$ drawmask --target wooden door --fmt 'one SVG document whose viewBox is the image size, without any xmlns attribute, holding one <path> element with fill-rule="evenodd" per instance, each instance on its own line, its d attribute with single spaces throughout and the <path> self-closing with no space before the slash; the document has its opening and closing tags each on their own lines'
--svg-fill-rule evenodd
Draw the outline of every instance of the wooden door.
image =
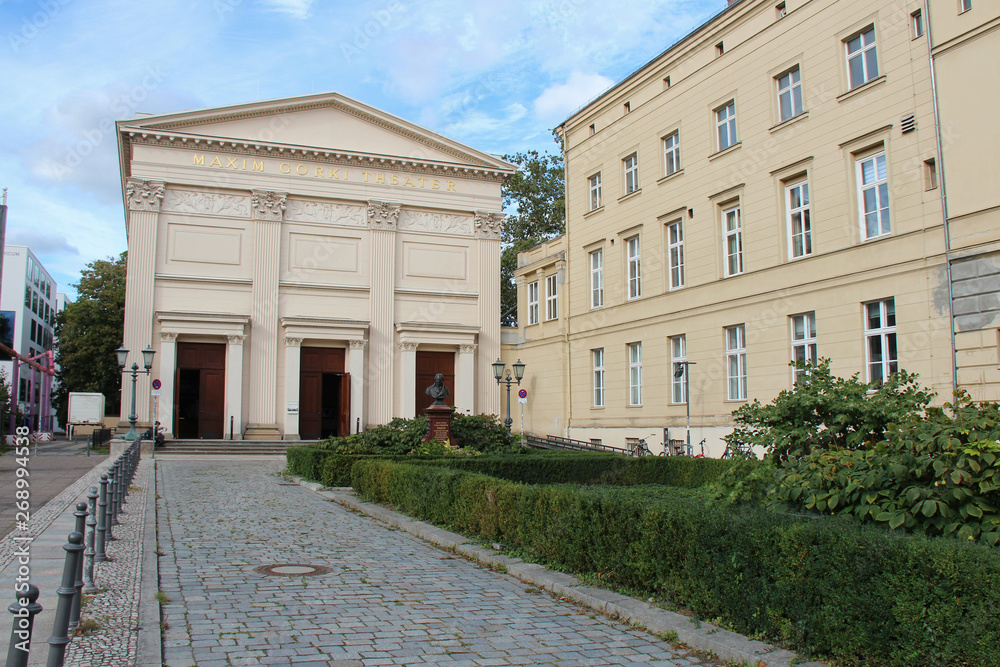
<svg viewBox="0 0 1000 667">
<path fill-rule="evenodd" d="M 329 433 L 331 426 L 327 426 L 328 433 L 324 433 L 324 406 L 337 399 L 336 395 L 324 396 L 324 376 L 327 376 L 327 386 L 331 384 L 331 379 L 340 379 L 330 377 L 345 375 L 345 348 L 326 348 L 302 347 L 300 354 L 299 434 L 302 439 L 318 439 L 331 435 L 345 435 L 349 433 L 349 428 L 344 428 L 345 423 L 349 423 L 349 404 L 346 418 L 342 406 L 345 399 L 342 391 L 336 406 L 340 414 L 335 416 L 338 433 Z M 346 400 L 349 402 L 349 392 Z"/>
<path fill-rule="evenodd" d="M 223 438 L 225 430 L 225 344 L 180 342 L 177 345 L 177 358 L 174 409 L 175 420 L 174 431 L 179 437 Z"/>
<path fill-rule="evenodd" d="M 417 415 L 423 414 L 426 409 L 435 400 L 426 394 L 426 389 L 433 384 L 434 378 L 437 373 L 441 373 L 444 377 L 444 384 L 451 393 L 443 402 L 454 407 L 455 401 L 455 381 L 454 374 L 455 352 L 417 351 L 416 353 L 416 371 L 414 392 L 416 397 L 415 403 Z"/>
<path fill-rule="evenodd" d="M 350 373 L 343 373 L 340 377 L 340 389 L 339 396 L 340 400 L 339 411 L 339 417 L 340 421 L 339 428 L 339 435 L 343 436 L 351 433 L 352 425 L 350 421 L 351 406 L 350 385 Z"/>
<path fill-rule="evenodd" d="M 320 438 L 321 424 L 322 384 L 322 374 L 314 372 L 302 372 L 300 379 L 299 420 L 299 432 L 300 438 L 310 440 Z"/>
<path fill-rule="evenodd" d="M 224 402 L 225 382 L 224 371 L 211 369 L 202 369 L 200 375 L 198 423 L 198 438 L 221 439 L 224 434 Z"/>
</svg>

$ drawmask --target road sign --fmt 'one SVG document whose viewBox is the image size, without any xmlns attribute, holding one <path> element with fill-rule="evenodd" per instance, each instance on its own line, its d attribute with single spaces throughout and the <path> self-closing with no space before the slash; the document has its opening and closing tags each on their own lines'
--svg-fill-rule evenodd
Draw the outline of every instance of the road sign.
<svg viewBox="0 0 1000 667">
<path fill-rule="evenodd" d="M 152 389 L 156 390 L 160 390 L 161 388 L 161 382 L 159 379 L 156 379 L 152 380 Z"/>
<path fill-rule="evenodd" d="M 520 389 L 518 393 L 518 397 L 522 399 L 526 399 L 527 397 L 527 393 L 526 389 Z"/>
</svg>

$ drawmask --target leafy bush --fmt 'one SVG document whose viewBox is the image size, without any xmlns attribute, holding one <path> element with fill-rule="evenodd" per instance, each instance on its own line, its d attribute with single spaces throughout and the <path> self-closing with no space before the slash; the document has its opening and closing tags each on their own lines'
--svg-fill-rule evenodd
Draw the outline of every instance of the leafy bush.
<svg viewBox="0 0 1000 667">
<path fill-rule="evenodd" d="M 816 365 L 793 363 L 796 368 L 807 369 L 809 374 L 800 376 L 793 390 L 782 391 L 770 404 L 763 405 L 756 399 L 733 412 L 736 429 L 724 438 L 731 447 L 740 442 L 761 446 L 776 460 L 803 455 L 816 449 L 858 449 L 881 441 L 890 423 L 897 423 L 924 411 L 933 396 L 919 387 L 916 375 L 902 370 L 891 375 L 882 386 L 860 382 L 858 374 L 846 379 L 831 375 L 829 359 L 820 359 Z"/>
<path fill-rule="evenodd" d="M 1000 553 L 995 549 L 967 542 L 896 534 L 836 516 L 819 520 L 778 514 L 751 507 L 723 508 L 706 503 L 703 493 L 692 489 L 522 484 L 441 467 L 365 459 L 353 466 L 353 486 L 365 499 L 392 504 L 423 519 L 490 540 L 516 546 L 546 563 L 656 595 L 664 595 L 703 618 L 721 617 L 736 631 L 786 643 L 798 650 L 850 665 L 877 667 L 909 667 L 916 665 L 1000 666 L 1000 619 Z"/>
<path fill-rule="evenodd" d="M 388 424 L 372 427 L 360 433 L 342 437 L 332 437 L 316 446 L 342 454 L 365 454 L 402 455 L 410 453 L 437 454 L 464 453 L 448 447 L 432 446 L 421 442 L 428 432 L 428 420 L 424 415 L 413 419 L 394 418 Z M 455 414 L 452 421 L 452 434 L 456 441 L 456 448 L 466 453 L 513 453 L 523 450 L 518 442 L 510 436 L 503 424 L 494 415 L 465 415 Z"/>
</svg>

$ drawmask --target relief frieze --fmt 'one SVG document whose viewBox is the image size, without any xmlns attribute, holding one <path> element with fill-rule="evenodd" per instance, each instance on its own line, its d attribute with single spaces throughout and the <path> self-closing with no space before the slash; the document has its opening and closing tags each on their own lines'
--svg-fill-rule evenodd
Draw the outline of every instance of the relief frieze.
<svg viewBox="0 0 1000 667">
<path fill-rule="evenodd" d="M 336 225 L 355 226 L 363 226 L 367 224 L 365 207 L 319 202 L 305 201 L 293 199 L 288 199 L 284 220 L 327 223 Z"/>
<path fill-rule="evenodd" d="M 224 215 L 245 218 L 250 216 L 250 196 L 244 196 L 176 190 L 166 190 L 162 206 L 163 210 L 179 212 L 218 215 Z"/>
<path fill-rule="evenodd" d="M 472 217 L 459 215 L 421 211 L 402 210 L 398 225 L 399 229 L 470 235 L 473 233 Z"/>
</svg>

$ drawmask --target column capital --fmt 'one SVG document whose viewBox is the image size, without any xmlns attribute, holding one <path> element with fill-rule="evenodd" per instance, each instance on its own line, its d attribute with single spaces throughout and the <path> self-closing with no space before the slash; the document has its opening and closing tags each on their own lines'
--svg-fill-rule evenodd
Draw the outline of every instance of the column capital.
<svg viewBox="0 0 1000 667">
<path fill-rule="evenodd" d="M 251 209 L 253 220 L 270 221 L 281 221 L 286 207 L 287 194 L 273 191 L 267 191 L 253 190 L 251 193 Z"/>
<path fill-rule="evenodd" d="M 233 335 L 227 335 L 229 345 L 242 345 L 245 339 L 245 335 L 235 334 Z"/>
<path fill-rule="evenodd" d="M 133 211 L 142 211 L 159 212 L 161 204 L 165 191 L 165 181 L 147 180 L 136 178 L 128 178 L 126 182 L 126 199 L 128 210 Z"/>
<path fill-rule="evenodd" d="M 366 341 L 362 339 L 360 340 L 349 340 L 348 343 L 350 349 L 355 350 L 363 350 L 366 345 Z"/>
<path fill-rule="evenodd" d="M 498 240 L 501 238 L 501 232 L 506 215 L 500 212 L 475 211 L 474 224 L 476 232 L 476 236 L 483 239 Z"/>
<path fill-rule="evenodd" d="M 406 341 L 398 343 L 398 348 L 402 351 L 413 351 L 417 349 L 418 343 L 414 342 Z"/>
<path fill-rule="evenodd" d="M 178 334 L 175 332 L 163 331 L 159 331 L 160 340 L 168 342 L 175 342 Z"/>
<path fill-rule="evenodd" d="M 373 229 L 395 230 L 401 210 L 401 205 L 372 200 L 368 202 L 367 214 L 368 226 Z"/>
<path fill-rule="evenodd" d="M 475 352 L 476 348 L 477 348 L 477 344 L 460 344 L 459 349 L 460 353 L 464 353 L 466 354 Z"/>
<path fill-rule="evenodd" d="M 290 337 L 285 337 L 284 340 L 286 347 L 301 347 L 302 338 Z"/>
</svg>

